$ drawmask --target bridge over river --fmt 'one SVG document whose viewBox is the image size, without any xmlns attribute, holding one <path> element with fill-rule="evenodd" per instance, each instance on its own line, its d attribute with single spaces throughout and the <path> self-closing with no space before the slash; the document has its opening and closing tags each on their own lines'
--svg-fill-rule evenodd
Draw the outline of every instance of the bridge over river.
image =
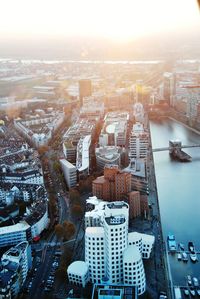
<svg viewBox="0 0 200 299">
<path fill-rule="evenodd" d="M 184 145 L 182 145 L 182 142 L 178 140 L 169 140 L 169 145 L 168 147 L 164 147 L 158 148 L 153 149 L 153 152 L 168 151 L 170 152 L 168 153 L 171 153 L 176 150 L 180 150 L 186 148 L 193 148 L 200 147 L 200 144 Z"/>
</svg>

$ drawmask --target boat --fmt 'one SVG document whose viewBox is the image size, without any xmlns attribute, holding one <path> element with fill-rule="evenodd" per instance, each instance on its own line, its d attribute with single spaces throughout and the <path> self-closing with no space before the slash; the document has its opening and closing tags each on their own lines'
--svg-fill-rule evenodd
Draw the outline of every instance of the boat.
<svg viewBox="0 0 200 299">
<path fill-rule="evenodd" d="M 192 278 L 193 284 L 196 288 L 197 287 L 199 286 L 199 282 L 197 278 L 195 277 Z"/>
<path fill-rule="evenodd" d="M 190 241 L 189 243 L 188 241 L 188 250 L 193 253 L 195 250 L 194 243 Z"/>
<path fill-rule="evenodd" d="M 189 261 L 188 260 L 188 256 L 186 252 L 182 252 L 182 260 L 185 262 Z"/>
<path fill-rule="evenodd" d="M 169 251 L 173 253 L 174 252 L 176 252 L 176 245 L 175 236 L 171 234 L 169 234 L 167 238 Z"/>
<path fill-rule="evenodd" d="M 185 247 L 183 243 L 179 243 L 178 246 L 181 251 L 184 251 Z"/>
<path fill-rule="evenodd" d="M 178 253 L 177 256 L 178 261 L 181 261 L 182 260 L 182 256 L 181 253 Z"/>
<path fill-rule="evenodd" d="M 197 256 L 195 252 L 189 254 L 190 256 L 191 261 L 194 262 L 198 261 L 198 260 Z"/>
<path fill-rule="evenodd" d="M 191 296 L 193 296 L 194 298 L 195 294 L 195 290 L 192 288 L 190 288 L 190 292 Z"/>
<path fill-rule="evenodd" d="M 192 279 L 190 275 L 187 275 L 187 283 L 190 287 L 192 284 Z"/>
<path fill-rule="evenodd" d="M 184 294 L 185 296 L 189 296 L 189 290 L 186 288 L 184 288 Z"/>
</svg>

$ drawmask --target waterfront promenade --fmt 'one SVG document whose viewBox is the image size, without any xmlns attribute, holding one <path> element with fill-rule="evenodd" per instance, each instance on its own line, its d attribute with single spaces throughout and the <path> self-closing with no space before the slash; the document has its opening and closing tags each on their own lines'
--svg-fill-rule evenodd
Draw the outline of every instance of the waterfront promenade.
<svg viewBox="0 0 200 299">
<path fill-rule="evenodd" d="M 150 125 L 148 124 L 150 140 L 149 143 L 149 158 L 148 156 L 149 164 L 147 169 L 147 173 L 149 185 L 149 203 L 151 207 L 151 219 L 152 217 L 151 224 L 152 232 L 155 236 L 154 257 L 153 256 L 154 264 L 154 268 L 156 275 L 157 289 L 161 291 L 165 291 L 169 299 L 173 298 L 171 273 L 168 259 L 167 252 L 166 244 L 163 236 L 161 219 L 160 214 L 159 202 L 157 188 L 155 172 L 153 153 L 152 148 Z"/>
</svg>

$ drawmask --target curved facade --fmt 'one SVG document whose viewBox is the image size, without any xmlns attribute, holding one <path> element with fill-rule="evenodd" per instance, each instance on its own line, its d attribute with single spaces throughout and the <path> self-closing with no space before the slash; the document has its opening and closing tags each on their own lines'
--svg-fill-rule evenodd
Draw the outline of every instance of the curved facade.
<svg viewBox="0 0 200 299">
<path fill-rule="evenodd" d="M 103 227 L 88 227 L 86 228 L 85 237 L 85 261 L 87 264 L 89 268 L 89 273 L 90 281 L 93 283 L 100 283 L 102 279 L 105 275 L 105 261 L 104 256 L 105 248 L 104 235 L 104 231 Z"/>
<path fill-rule="evenodd" d="M 67 272 L 69 280 L 70 283 L 84 287 L 85 287 L 86 283 L 87 284 L 89 276 L 88 275 L 88 268 L 87 264 L 83 261 L 75 261 L 68 267 Z"/>
<path fill-rule="evenodd" d="M 143 248 L 142 239 L 142 235 L 140 233 L 136 232 L 132 232 L 128 234 L 128 245 L 134 245 L 138 247 L 140 252 L 141 255 L 142 253 L 142 246 Z"/>
<path fill-rule="evenodd" d="M 119 283 L 123 282 L 123 252 L 127 245 L 128 227 L 126 219 L 124 215 L 119 215 L 121 216 L 117 216 L 105 217 L 104 221 L 105 237 L 106 246 L 105 249 L 106 276 L 109 279 L 110 283 Z"/>
<path fill-rule="evenodd" d="M 146 288 L 146 281 L 143 263 L 141 254 L 138 247 L 136 246 L 130 246 L 124 251 L 123 266 L 123 275 L 124 283 L 130 285 L 137 286 L 138 294 L 139 295 L 143 294 L 145 292 Z"/>
<path fill-rule="evenodd" d="M 104 170 L 105 165 L 116 165 L 120 166 L 121 162 L 121 160 L 120 147 L 110 146 L 106 146 L 104 147 L 96 148 L 95 152 L 97 168 L 102 171 Z"/>
</svg>

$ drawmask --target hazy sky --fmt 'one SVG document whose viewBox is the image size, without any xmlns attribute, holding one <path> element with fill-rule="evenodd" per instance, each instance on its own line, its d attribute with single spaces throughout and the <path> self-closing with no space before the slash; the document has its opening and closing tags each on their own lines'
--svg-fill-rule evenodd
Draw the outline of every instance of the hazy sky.
<svg viewBox="0 0 200 299">
<path fill-rule="evenodd" d="M 200 27 L 200 14 L 198 9 L 196 0 L 0 0 L 0 37 L 13 37 L 13 35 L 17 37 L 32 36 L 82 36 L 103 36 L 119 40 L 138 37 L 150 34 L 164 32 L 191 30 Z"/>
</svg>

